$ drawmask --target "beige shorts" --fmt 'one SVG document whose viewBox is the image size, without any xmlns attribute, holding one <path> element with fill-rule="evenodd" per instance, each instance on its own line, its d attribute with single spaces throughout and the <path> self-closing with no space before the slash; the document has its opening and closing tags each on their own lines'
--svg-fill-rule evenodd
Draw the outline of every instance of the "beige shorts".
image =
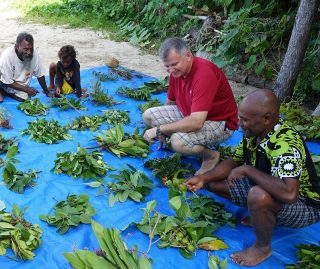
<svg viewBox="0 0 320 269">
<path fill-rule="evenodd" d="M 234 131 L 227 128 L 226 127 L 225 121 L 218 121 L 220 122 L 212 121 L 206 121 L 200 131 L 187 133 L 178 132 L 174 134 L 176 136 L 187 146 L 191 148 L 195 145 L 203 145 L 208 147 L 217 145 L 223 142 L 232 136 Z M 174 105 L 169 105 L 167 106 L 155 107 L 148 109 L 149 114 L 150 113 L 153 125 L 156 126 L 175 122 L 184 118 L 180 110 Z"/>
</svg>

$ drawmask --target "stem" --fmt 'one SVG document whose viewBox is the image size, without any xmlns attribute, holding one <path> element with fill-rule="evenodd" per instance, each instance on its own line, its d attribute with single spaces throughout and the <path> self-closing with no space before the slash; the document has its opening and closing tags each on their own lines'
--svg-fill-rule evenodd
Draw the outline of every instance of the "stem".
<svg viewBox="0 0 320 269">
<path fill-rule="evenodd" d="M 160 215 L 158 215 L 156 222 L 149 236 L 149 244 L 147 252 L 148 254 L 150 250 L 152 245 L 152 240 L 154 237 L 154 232 L 157 226 L 160 219 Z M 149 220 L 149 226 L 151 229 L 150 223 L 151 223 Z"/>
</svg>

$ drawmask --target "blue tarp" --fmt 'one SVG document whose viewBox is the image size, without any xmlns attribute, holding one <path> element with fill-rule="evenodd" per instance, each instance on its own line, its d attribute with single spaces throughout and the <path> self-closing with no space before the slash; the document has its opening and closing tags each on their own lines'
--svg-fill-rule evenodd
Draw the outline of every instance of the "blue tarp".
<svg viewBox="0 0 320 269">
<path fill-rule="evenodd" d="M 131 201 L 116 204 L 109 208 L 107 195 L 97 196 L 97 189 L 91 188 L 85 185 L 83 179 L 75 179 L 63 174 L 57 175 L 51 171 L 58 152 L 75 151 L 79 142 L 82 147 L 95 146 L 94 136 L 100 131 L 108 128 L 107 124 L 102 125 L 98 132 L 84 131 L 69 131 L 74 140 L 50 145 L 29 140 L 29 136 L 21 137 L 21 131 L 27 127 L 29 122 L 34 121 L 34 117 L 27 116 L 17 108 L 18 102 L 11 99 L 6 98 L 2 106 L 6 108 L 13 117 L 11 121 L 14 129 L 10 130 L 1 129 L 6 138 L 15 136 L 19 138 L 19 152 L 16 158 L 22 162 L 16 165 L 19 170 L 37 169 L 41 171 L 35 187 L 26 189 L 24 194 L 17 194 L 7 189 L 4 185 L 0 185 L 0 199 L 6 203 L 7 211 L 11 211 L 13 204 L 17 204 L 20 208 L 29 207 L 24 217 L 32 223 L 38 223 L 43 230 L 42 245 L 35 251 L 36 257 L 31 261 L 18 262 L 3 256 L 0 257 L 0 269 L 71 268 L 62 254 L 77 249 L 85 249 L 94 250 L 98 248 L 98 243 L 94 236 L 90 225 L 82 224 L 76 228 L 72 228 L 64 235 L 57 234 L 55 227 L 51 226 L 39 219 L 39 214 L 53 214 L 53 208 L 57 201 L 65 200 L 68 194 L 86 194 L 90 196 L 90 201 L 98 213 L 92 218 L 106 227 L 116 227 L 121 229 L 133 222 L 139 222 L 143 214 L 141 208 L 145 208 L 148 201 L 157 200 L 156 210 L 164 214 L 173 215 L 174 213 L 169 206 L 167 188 L 160 186 L 150 171 L 143 168 L 143 160 L 129 157 L 118 158 L 105 151 L 103 159 L 110 165 L 118 169 L 128 163 L 145 172 L 158 186 L 147 197 L 146 202 L 138 203 Z M 296 244 L 318 243 L 320 236 L 320 223 L 301 229 L 275 228 L 272 242 L 273 254 L 270 258 L 254 268 L 268 269 L 283 268 L 286 263 L 292 263 L 296 262 L 295 251 Z M 182 257 L 176 248 L 160 249 L 153 245 L 148 255 L 154 261 L 153 268 L 207 268 L 208 251 L 198 250 L 192 260 L 188 260 Z M 141 130 L 144 126 L 141 120 L 141 114 L 137 106 L 143 102 L 136 101 L 117 95 L 114 91 L 121 86 L 136 87 L 154 78 L 145 76 L 135 77 L 131 80 L 121 80 L 102 83 L 104 89 L 114 96 L 116 101 L 125 101 L 125 103 L 114 107 L 116 109 L 128 110 L 131 118 L 131 123 L 125 126 L 125 131 L 131 133 L 137 125 Z M 221 259 L 252 244 L 255 238 L 252 228 L 238 224 L 235 228 L 225 227 L 220 228 L 216 234 L 228 244 L 229 249 L 218 251 L 212 251 L 210 255 L 216 255 Z M 46 118 L 58 120 L 62 126 L 81 115 L 90 115 L 99 114 L 108 107 L 94 105 L 88 101 L 83 103 L 89 110 L 77 112 L 73 110 L 60 112 L 55 108 L 51 108 Z M 140 251 L 144 252 L 148 249 L 149 238 L 133 227 L 122 232 L 122 237 L 129 247 L 134 244 L 138 245 Z M 93 70 L 107 72 L 107 67 L 100 67 L 81 71 L 82 83 L 83 87 L 91 88 L 96 79 L 92 75 Z M 220 202 L 225 203 L 227 209 L 231 211 L 236 217 L 241 218 L 247 214 L 246 210 L 233 205 L 228 201 L 203 191 L 201 192 L 210 195 Z M 157 145 L 152 145 L 148 158 L 162 157 L 171 153 L 167 151 L 156 151 Z M 237 131 L 225 144 L 236 145 L 242 136 L 241 132 Z M 320 154 L 320 145 L 316 143 L 308 143 L 309 150 L 316 154 Z M 49 99 L 41 93 L 37 95 L 43 103 L 49 104 Z M 235 264 L 228 258 L 228 269 L 242 268 Z M 159 98 L 163 103 L 166 97 L 164 93 L 153 97 Z M 33 79 L 32 85 L 40 90 L 37 80 Z M 198 166 L 194 158 L 186 158 L 185 161 L 189 161 Z M 104 180 L 111 181 L 109 173 Z M 7 255 L 14 256 L 10 250 Z"/>
</svg>

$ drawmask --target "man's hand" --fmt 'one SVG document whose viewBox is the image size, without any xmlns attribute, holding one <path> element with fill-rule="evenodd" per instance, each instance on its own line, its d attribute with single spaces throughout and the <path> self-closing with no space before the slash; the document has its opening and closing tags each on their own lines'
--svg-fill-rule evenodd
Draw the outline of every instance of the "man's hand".
<svg viewBox="0 0 320 269">
<path fill-rule="evenodd" d="M 237 179 L 241 179 L 247 177 L 247 170 L 248 166 L 246 165 L 242 165 L 232 169 L 232 170 L 227 179 L 230 186 L 233 187 L 234 187 L 234 180 Z"/>
<path fill-rule="evenodd" d="M 186 183 L 185 183 L 187 187 L 190 191 L 194 192 L 202 188 L 203 188 L 204 184 L 204 182 L 202 181 L 200 176 L 195 176 L 186 181 Z"/>
<path fill-rule="evenodd" d="M 144 137 L 148 142 L 153 143 L 156 141 L 154 140 L 157 136 L 157 127 L 154 127 L 145 131 Z M 157 150 L 163 149 L 162 148 L 165 143 L 165 137 L 164 135 L 160 135 L 158 136 L 159 142 L 159 148 L 158 146 Z"/>
<path fill-rule="evenodd" d="M 30 97 L 31 95 L 31 97 L 36 95 L 38 93 L 38 89 L 37 91 L 36 89 L 31 87 L 27 87 L 26 92 Z"/>
</svg>

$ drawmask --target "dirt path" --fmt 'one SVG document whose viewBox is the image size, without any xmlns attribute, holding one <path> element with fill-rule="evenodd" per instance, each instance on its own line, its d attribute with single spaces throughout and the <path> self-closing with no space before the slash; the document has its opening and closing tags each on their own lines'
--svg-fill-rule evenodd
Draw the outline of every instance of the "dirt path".
<svg viewBox="0 0 320 269">
<path fill-rule="evenodd" d="M 91 68 L 105 65 L 106 59 L 113 57 L 117 58 L 122 66 L 156 77 L 161 78 L 165 77 L 166 73 L 158 56 L 143 53 L 139 48 L 133 46 L 126 42 L 117 42 L 105 39 L 106 33 L 98 32 L 86 29 L 78 29 L 60 26 L 51 26 L 29 22 L 27 23 L 19 19 L 21 15 L 16 11 L 8 10 L 6 1 L 0 1 L 0 53 L 7 47 L 14 43 L 18 32 L 27 31 L 33 35 L 35 42 L 35 46 L 38 50 L 44 64 L 48 67 L 51 62 L 57 62 L 57 53 L 61 46 L 68 44 L 74 45 L 78 53 L 77 57 L 81 65 L 81 69 Z M 256 88 L 238 83 L 230 82 L 233 90 L 236 95 L 244 94 Z"/>
</svg>

